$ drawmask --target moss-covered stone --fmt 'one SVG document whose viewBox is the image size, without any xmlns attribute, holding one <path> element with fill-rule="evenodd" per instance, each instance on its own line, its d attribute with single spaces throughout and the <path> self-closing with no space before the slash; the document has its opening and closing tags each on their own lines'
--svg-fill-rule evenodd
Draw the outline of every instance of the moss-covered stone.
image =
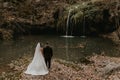
<svg viewBox="0 0 120 80">
<path fill-rule="evenodd" d="M 14 0 L 10 0 L 12 1 L 6 0 L 2 0 L 0 6 L 1 10 L 0 11 L 0 19 L 1 23 L 0 24 L 0 28 L 9 29 L 13 31 L 16 34 L 21 33 L 19 34 L 27 33 L 31 33 L 31 34 L 35 32 L 38 34 L 39 32 L 43 32 L 47 33 L 44 30 L 48 31 L 52 33 L 53 31 L 61 34 L 65 34 L 66 30 L 66 25 L 68 17 L 69 10 L 71 10 L 70 16 L 69 29 L 69 33 L 73 32 L 71 33 L 74 35 L 82 35 L 83 33 L 86 34 L 97 34 L 110 33 L 118 29 L 119 24 L 119 17 L 120 19 L 119 12 L 120 14 L 119 7 L 120 7 L 117 2 L 113 1 L 109 2 L 110 1 L 96 0 L 81 0 L 83 1 L 75 0 L 48 0 L 50 1 L 44 0 L 21 0 L 20 1 Z M 24 25 L 27 24 L 29 25 Z"/>
<path fill-rule="evenodd" d="M 116 20 L 120 20 L 117 18 L 119 18 L 117 14 L 118 14 L 119 10 L 118 9 L 116 10 L 118 3 L 113 2 L 107 3 L 109 2 L 104 3 L 104 1 L 97 1 L 99 2 L 95 1 L 93 2 L 91 1 L 87 1 L 89 2 L 84 2 L 75 4 L 67 8 L 66 9 L 64 16 L 68 15 L 69 11 L 70 10 L 71 10 L 70 19 L 70 23 L 68 23 L 72 26 L 68 26 L 73 28 L 69 28 L 74 30 L 73 33 L 74 35 L 78 34 L 79 35 L 83 34 L 82 32 L 84 32 L 84 34 L 91 34 L 93 35 L 94 32 L 95 35 L 99 34 L 110 33 L 116 30 L 117 28 L 118 30 L 119 25 L 116 26 Z M 65 25 L 66 23 L 61 22 L 62 23 L 63 31 L 65 31 L 66 25 Z M 64 21 L 68 20 L 65 17 L 64 19 L 66 20 L 62 20 L 63 22 Z M 59 19 L 58 23 L 60 24 L 58 25 L 62 25 L 59 23 L 60 20 Z M 86 30 L 84 31 L 83 31 L 83 27 Z"/>
</svg>

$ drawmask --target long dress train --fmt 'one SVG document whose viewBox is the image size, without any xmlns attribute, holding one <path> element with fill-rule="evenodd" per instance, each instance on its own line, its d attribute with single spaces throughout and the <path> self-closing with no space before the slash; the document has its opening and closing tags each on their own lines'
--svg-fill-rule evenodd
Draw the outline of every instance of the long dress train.
<svg viewBox="0 0 120 80">
<path fill-rule="evenodd" d="M 48 70 L 45 63 L 44 58 L 41 51 L 40 50 L 41 46 L 40 48 L 40 43 L 38 43 L 36 47 L 35 53 L 32 61 L 28 66 L 26 71 L 25 72 L 26 74 L 39 75 L 43 75 L 48 74 L 49 71 Z"/>
</svg>

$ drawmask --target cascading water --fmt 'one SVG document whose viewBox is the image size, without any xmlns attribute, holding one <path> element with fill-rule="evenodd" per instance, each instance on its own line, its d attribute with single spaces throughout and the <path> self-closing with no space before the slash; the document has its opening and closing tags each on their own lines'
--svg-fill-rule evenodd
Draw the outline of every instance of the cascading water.
<svg viewBox="0 0 120 80">
<path fill-rule="evenodd" d="M 75 36 L 72 36 L 72 29 L 71 31 L 71 35 L 68 34 L 69 32 L 70 18 L 72 10 L 72 9 L 70 9 L 68 14 L 66 26 L 66 35 L 61 37 L 73 38 Z"/>
<path fill-rule="evenodd" d="M 85 19 L 85 15 L 83 18 L 83 25 L 82 32 L 82 36 L 79 37 L 85 38 L 86 37 L 85 34 L 85 28 L 86 24 L 84 23 L 86 23 Z"/>
<path fill-rule="evenodd" d="M 71 10 L 70 8 L 68 15 L 66 27 L 66 36 L 68 36 L 68 31 L 70 19 Z"/>
</svg>

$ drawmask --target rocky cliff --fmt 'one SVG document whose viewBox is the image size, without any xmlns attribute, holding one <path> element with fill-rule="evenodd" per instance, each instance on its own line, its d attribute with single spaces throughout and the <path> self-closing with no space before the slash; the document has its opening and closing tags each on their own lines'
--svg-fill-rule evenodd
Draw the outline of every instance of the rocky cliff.
<svg viewBox="0 0 120 80">
<path fill-rule="evenodd" d="M 65 34 L 66 30 L 66 23 L 68 19 L 68 14 L 71 9 L 70 16 L 70 18 L 68 28 L 69 26 L 68 34 L 77 35 L 82 35 L 83 33 L 87 35 L 94 35 L 110 33 L 118 29 L 119 25 L 119 11 L 120 7 L 119 5 L 119 1 L 105 0 L 18 0 L 1 0 L 0 7 L 0 30 L 1 40 L 3 37 L 3 35 L 7 35 L 11 34 L 14 35 L 22 33 L 27 34 L 29 33 L 34 34 L 34 33 L 37 34 L 47 32 L 51 33 L 53 32 L 63 34 Z M 4 31 L 6 30 L 10 31 L 9 33 L 5 33 Z"/>
</svg>

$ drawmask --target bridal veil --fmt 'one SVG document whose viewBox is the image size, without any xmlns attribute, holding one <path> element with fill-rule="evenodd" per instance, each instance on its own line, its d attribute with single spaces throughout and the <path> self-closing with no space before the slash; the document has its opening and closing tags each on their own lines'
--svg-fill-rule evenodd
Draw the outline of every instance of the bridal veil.
<svg viewBox="0 0 120 80">
<path fill-rule="evenodd" d="M 26 74 L 37 75 L 43 75 L 48 74 L 48 70 L 45 63 L 44 58 L 41 51 L 40 50 L 41 46 L 40 48 L 40 43 L 38 43 L 36 47 L 34 56 L 32 61 L 28 66 L 26 71 L 25 72 Z"/>
</svg>

